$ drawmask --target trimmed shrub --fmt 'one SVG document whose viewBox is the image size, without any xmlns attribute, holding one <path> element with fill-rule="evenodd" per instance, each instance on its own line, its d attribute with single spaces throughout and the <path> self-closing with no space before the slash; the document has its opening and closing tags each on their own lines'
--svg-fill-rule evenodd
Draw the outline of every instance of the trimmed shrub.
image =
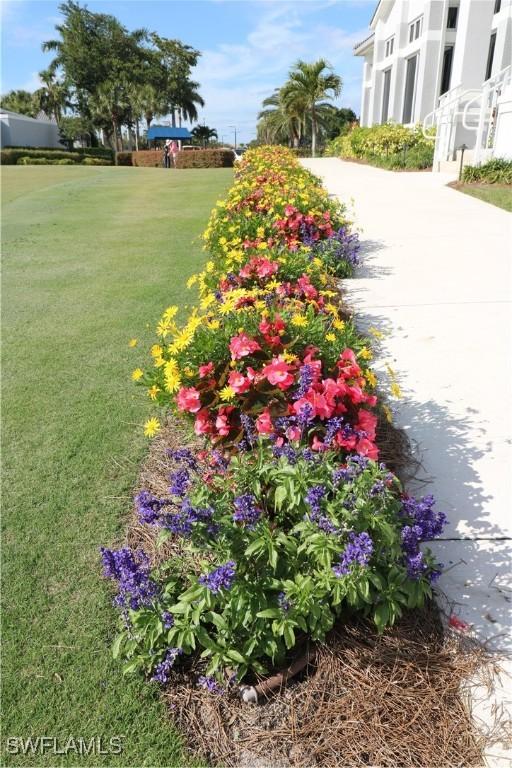
<svg viewBox="0 0 512 768">
<path fill-rule="evenodd" d="M 132 158 L 133 152 L 129 151 L 125 152 L 117 152 L 117 166 L 130 166 L 134 165 Z"/>
<path fill-rule="evenodd" d="M 75 159 L 65 158 L 53 159 L 33 157 L 29 156 L 23 156 L 18 159 L 17 165 L 75 165 L 76 163 Z"/>
<path fill-rule="evenodd" d="M 89 166 L 111 166 L 113 161 L 97 157 L 91 157 L 87 156 L 82 160 L 81 164 Z"/>
<path fill-rule="evenodd" d="M 14 148 L 10 147 L 1 150 L 0 155 L 0 160 L 3 165 L 14 165 L 18 163 L 21 158 L 33 158 L 45 161 L 37 164 L 52 163 L 52 161 L 63 159 L 68 159 L 74 163 L 81 163 L 84 157 L 98 158 L 112 162 L 112 151 L 104 148 L 89 148 L 77 150 L 66 150 L 43 148 Z M 22 164 L 29 164 L 25 162 Z"/>
<path fill-rule="evenodd" d="M 163 167 L 163 151 L 159 149 L 160 150 L 144 150 L 136 151 L 131 153 L 131 165 L 138 167 Z M 119 160 L 119 155 L 121 154 L 125 155 L 130 153 L 118 153 L 118 162 Z M 127 165 L 129 163 L 122 163 Z"/>
<path fill-rule="evenodd" d="M 380 167 L 391 169 L 422 169 L 432 166 L 434 145 L 432 141 L 424 137 L 420 126 L 410 129 L 402 125 L 389 123 L 370 127 L 355 126 L 348 134 L 339 137 L 328 143 L 324 155 L 329 156 L 336 156 L 348 159 L 361 159 Z"/>
<path fill-rule="evenodd" d="M 512 161 L 508 161 L 500 158 L 495 158 L 479 166 L 473 166 L 469 165 L 463 168 L 462 181 L 466 183 L 510 184 L 512 184 Z"/>
<path fill-rule="evenodd" d="M 233 167 L 234 161 L 234 155 L 231 150 L 219 149 L 204 149 L 206 150 L 186 151 L 179 152 L 176 159 L 176 167 L 180 169 L 193 168 Z"/>
</svg>

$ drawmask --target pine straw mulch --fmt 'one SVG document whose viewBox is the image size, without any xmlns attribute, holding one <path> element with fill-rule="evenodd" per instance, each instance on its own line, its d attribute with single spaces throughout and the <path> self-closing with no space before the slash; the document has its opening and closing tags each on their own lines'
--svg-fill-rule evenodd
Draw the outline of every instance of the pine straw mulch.
<svg viewBox="0 0 512 768">
<path fill-rule="evenodd" d="M 219 696 L 196 686 L 197 675 L 202 673 L 195 659 L 189 669 L 174 674 L 163 694 L 173 720 L 182 731 L 191 760 L 199 758 L 214 765 L 251 767 L 310 766 L 400 766 L 429 768 L 483 766 L 483 749 L 495 739 L 478 734 L 472 721 L 469 703 L 469 686 L 490 679 L 490 658 L 481 646 L 450 631 L 445 631 L 437 607 L 433 604 L 406 616 L 395 626 L 379 637 L 370 623 L 354 619 L 335 628 L 321 646 L 300 649 L 299 656 L 309 649 L 310 659 L 306 669 L 281 689 L 257 705 L 243 703 L 236 689 Z M 180 421 L 170 417 L 160 435 L 153 442 L 139 479 L 139 487 L 166 496 L 169 475 L 175 467 L 166 450 L 196 442 Z M 172 541 L 157 549 L 154 529 L 139 524 L 134 513 L 127 538 L 131 546 L 144 548 L 155 564 L 180 552 L 180 541 Z M 389 462 L 396 470 L 404 470 L 408 447 L 401 432 L 383 427 Z M 502 734 L 496 725 L 496 741 Z"/>
</svg>

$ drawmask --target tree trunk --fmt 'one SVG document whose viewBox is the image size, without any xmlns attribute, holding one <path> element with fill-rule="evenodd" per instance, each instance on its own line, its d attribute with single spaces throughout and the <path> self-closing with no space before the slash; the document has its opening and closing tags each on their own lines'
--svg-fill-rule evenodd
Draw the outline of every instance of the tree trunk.
<svg viewBox="0 0 512 768">
<path fill-rule="evenodd" d="M 135 142 L 136 150 L 138 153 L 139 149 L 139 120 L 137 119 L 135 123 Z"/>
<path fill-rule="evenodd" d="M 119 150 L 119 141 L 117 123 L 115 117 L 112 117 L 113 135 L 114 140 L 115 158 L 115 163 L 117 166 L 117 154 Z"/>
<path fill-rule="evenodd" d="M 314 158 L 316 155 L 316 135 L 317 129 L 316 116 L 316 112 L 313 106 L 311 110 L 312 132 L 312 157 Z"/>
<path fill-rule="evenodd" d="M 176 128 L 176 112 L 174 107 L 173 106 L 171 113 L 171 123 L 172 127 Z"/>
<path fill-rule="evenodd" d="M 181 129 L 182 125 L 182 112 L 180 108 L 178 115 L 179 113 L 179 126 Z"/>
</svg>

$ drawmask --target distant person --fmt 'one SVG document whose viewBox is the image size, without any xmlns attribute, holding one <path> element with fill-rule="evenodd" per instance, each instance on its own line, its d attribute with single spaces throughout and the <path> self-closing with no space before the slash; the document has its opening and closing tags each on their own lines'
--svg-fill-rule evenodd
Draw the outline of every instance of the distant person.
<svg viewBox="0 0 512 768">
<path fill-rule="evenodd" d="M 164 162 L 165 168 L 170 168 L 171 162 L 171 142 L 168 138 L 165 143 L 164 148 Z"/>
<path fill-rule="evenodd" d="M 179 151 L 178 143 L 176 141 L 172 141 L 171 145 L 170 146 L 170 153 L 172 157 L 173 165 L 175 168 L 176 166 L 176 158 Z"/>
</svg>

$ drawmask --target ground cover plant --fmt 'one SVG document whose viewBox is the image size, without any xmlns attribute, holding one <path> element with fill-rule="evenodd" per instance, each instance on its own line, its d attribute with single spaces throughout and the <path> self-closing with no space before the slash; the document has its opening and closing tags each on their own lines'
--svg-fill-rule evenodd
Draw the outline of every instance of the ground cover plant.
<svg viewBox="0 0 512 768">
<path fill-rule="evenodd" d="M 512 185 L 512 161 L 507 160 L 500 158 L 493 158 L 485 163 L 475 166 L 467 165 L 463 168 L 462 175 L 462 182 L 467 183 L 505 184 Z"/>
<path fill-rule="evenodd" d="M 434 147 L 434 142 L 424 137 L 420 125 L 411 129 L 399 124 L 388 123 L 369 127 L 355 126 L 350 130 L 328 143 L 323 155 L 339 157 L 343 159 L 361 160 L 380 167 L 392 170 L 406 169 L 410 170 L 427 168 L 432 167 Z"/>
<path fill-rule="evenodd" d="M 149 343 L 153 330 L 146 330 L 146 319 L 158 313 L 167 300 L 181 301 L 181 280 L 200 268 L 203 258 L 199 237 L 212 206 L 232 182 L 230 169 L 199 171 L 179 178 L 153 170 L 74 166 L 10 166 L 2 169 L 3 247 L 3 462 L 2 725 L 2 765 L 181 765 L 184 761 L 177 732 L 168 724 L 165 708 L 150 687 L 122 677 L 110 657 L 114 612 L 110 604 L 108 584 L 101 578 L 97 565 L 99 545 L 120 538 L 145 445 L 137 426 L 144 412 L 128 381 L 134 352 L 127 343 L 137 330 L 141 346 Z M 61 745 L 71 736 L 88 739 L 101 736 L 104 747 L 113 736 L 123 736 L 121 754 L 4 754 L 7 736 L 32 737 L 57 736 Z"/>
<path fill-rule="evenodd" d="M 159 497 L 143 488 L 136 498 L 141 523 L 158 529 L 160 545 L 174 544 L 173 556 L 150 559 L 142 549 L 102 550 L 105 575 L 117 583 L 122 628 L 113 647 L 128 673 L 139 669 L 155 682 L 166 683 L 174 668 L 193 663 L 198 683 L 214 693 L 280 666 L 306 640 L 323 640 L 336 621 L 355 615 L 369 617 L 380 632 L 406 610 L 423 605 L 440 570 L 429 550 L 419 546 L 440 534 L 446 521 L 430 496 L 415 501 L 404 492 L 396 476 L 379 460 L 378 423 L 387 413 L 377 394 L 370 344 L 356 329 L 340 298 L 337 279 L 350 275 L 357 261 L 357 241 L 342 205 L 330 199 L 318 179 L 302 167 L 289 149 L 265 147 L 247 152 L 237 169 L 235 182 L 226 199 L 217 203 L 203 238 L 210 256 L 203 271 L 189 279 L 189 287 L 198 287 L 198 300 L 185 323 L 177 323 L 178 306 L 170 305 L 159 322 L 148 368 L 135 368 L 132 377 L 156 405 L 186 415 L 205 448 L 194 454 L 183 445 L 171 454 L 178 465 L 170 479 L 169 493 Z M 159 432 L 162 421 L 154 414 L 144 425 L 148 438 Z"/>
</svg>

